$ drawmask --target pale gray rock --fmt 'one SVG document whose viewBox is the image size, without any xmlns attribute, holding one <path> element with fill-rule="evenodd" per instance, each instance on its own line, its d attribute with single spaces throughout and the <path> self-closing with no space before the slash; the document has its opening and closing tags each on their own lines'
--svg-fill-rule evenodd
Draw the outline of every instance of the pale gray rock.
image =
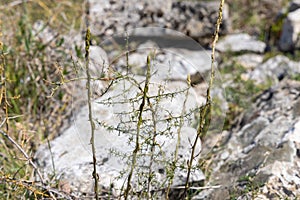
<svg viewBox="0 0 300 200">
<path fill-rule="evenodd" d="M 186 80 L 186 78 L 188 74 L 192 75 L 197 73 L 198 72 L 202 75 L 204 80 L 208 78 L 209 77 L 205 77 L 205 72 L 206 72 L 210 69 L 211 59 L 209 55 L 210 52 L 205 50 L 201 51 L 192 51 L 184 49 L 183 49 L 167 48 L 169 49 L 165 49 L 165 54 L 162 54 L 160 58 L 158 58 L 162 61 L 162 65 L 166 66 L 165 69 L 170 69 L 168 73 L 164 73 L 159 71 L 159 76 L 163 76 L 161 77 L 165 79 L 167 78 L 172 79 Z M 157 66 L 157 71 L 159 68 L 159 66 Z"/>
<path fill-rule="evenodd" d="M 284 21 L 281 37 L 279 43 L 280 49 L 284 51 L 292 51 L 297 48 L 300 48 L 299 42 L 300 38 L 299 36 L 300 32 L 300 9 L 298 9 L 294 11 L 289 13 L 287 17 Z"/>
<path fill-rule="evenodd" d="M 288 77 L 294 74 L 299 74 L 300 72 L 300 62 L 291 61 L 290 59 L 284 56 L 280 55 L 274 57 L 269 59 L 265 62 L 259 66 L 257 67 L 251 72 L 249 74 L 250 79 L 255 81 L 258 84 L 271 82 L 275 83 L 281 80 L 285 77 Z"/>
<path fill-rule="evenodd" d="M 255 54 L 244 54 L 234 58 L 234 60 L 242 65 L 247 69 L 253 69 L 257 67 L 257 66 L 263 62 L 264 57 L 263 55 Z"/>
<path fill-rule="evenodd" d="M 238 137 L 239 143 L 243 144 L 242 147 L 243 148 L 248 146 L 252 144 L 260 133 L 269 123 L 269 121 L 263 117 L 259 117 L 249 124 L 246 124 L 241 130 L 238 134 Z"/>
<path fill-rule="evenodd" d="M 129 68 L 132 73 L 140 75 L 145 75 L 146 71 L 146 59 L 148 55 L 155 55 L 152 57 L 153 65 L 153 76 L 157 79 L 164 80 L 179 81 L 186 82 L 188 74 L 192 75 L 199 74 L 198 80 L 199 79 L 198 83 L 204 82 L 210 78 L 205 74 L 210 70 L 211 62 L 210 51 L 204 50 L 189 50 L 181 48 L 160 48 L 158 43 L 148 42 L 140 44 L 135 51 L 129 54 L 128 59 Z M 114 64 L 114 68 L 125 73 L 127 61 L 125 56 L 113 55 L 119 59 Z M 193 81 L 197 83 L 197 80 Z"/>
<path fill-rule="evenodd" d="M 213 34 L 216 20 L 218 16 L 219 2 L 217 1 L 202 2 L 180 1 L 173 1 L 173 17 L 175 22 L 179 24 L 179 31 L 180 31 L 192 37 L 197 39 L 210 36 Z M 225 34 L 231 29 L 231 25 L 229 17 L 229 8 L 226 3 L 223 8 L 223 22 L 221 28 L 221 34 Z M 180 20 L 176 21 L 178 15 Z M 186 24 L 186 26 L 180 26 L 182 24 Z M 201 43 L 201 40 L 198 41 Z"/>
<path fill-rule="evenodd" d="M 158 37 L 167 36 L 180 37 L 181 33 L 180 32 L 176 32 L 173 30 L 168 29 L 164 28 L 153 27 L 149 26 L 151 27 L 141 28 L 137 28 L 130 30 L 127 31 L 130 35 L 135 36 L 140 36 L 149 37 L 151 40 L 151 37 Z"/>
<path fill-rule="evenodd" d="M 171 12 L 172 6 L 172 2 L 171 0 L 167 0 L 162 3 L 162 1 L 160 0 L 154 0 L 152 1 L 150 2 L 152 3 L 147 2 L 148 6 L 147 10 L 145 11 L 155 12 L 159 11 L 163 14 L 170 12 Z"/>
<path fill-rule="evenodd" d="M 160 48 L 157 43 L 154 42 L 150 40 L 147 40 L 147 41 L 141 44 L 137 47 L 137 49 L 142 51 L 144 50 L 148 50 L 146 49 L 150 50 L 155 51 L 155 50 Z"/>
<path fill-rule="evenodd" d="M 204 22 L 199 21 L 195 19 L 191 19 L 188 23 L 187 26 L 187 31 L 189 36 L 193 37 L 197 37 L 205 35 L 206 33 L 199 30 L 203 30 L 204 24 Z"/>
<path fill-rule="evenodd" d="M 275 198 L 284 199 L 288 199 L 298 197 L 300 193 L 297 188 L 300 186 L 300 179 L 297 174 L 300 169 L 299 165 L 300 125 L 300 115 L 293 115 L 294 110 L 299 110 L 298 102 L 300 98 L 300 83 L 295 81 L 288 80 L 284 80 L 258 97 L 254 105 L 246 111 L 248 117 L 244 117 L 244 124 L 231 131 L 230 138 L 223 143 L 222 148 L 231 153 L 224 156 L 224 150 L 216 151 L 216 158 L 214 159 L 210 179 L 207 184 L 213 186 L 221 186 L 201 191 L 199 195 L 196 196 L 192 199 L 230 199 L 230 196 L 235 195 L 237 199 L 248 199 L 254 195 L 259 195 L 265 199 L 271 199 Z M 248 186 L 255 187 L 254 191 L 244 191 Z"/>
<path fill-rule="evenodd" d="M 103 77 L 108 75 L 109 67 L 109 62 L 108 57 L 106 53 L 101 47 L 97 46 L 90 46 L 89 52 L 90 56 L 90 66 L 91 75 L 94 77 Z"/>
<path fill-rule="evenodd" d="M 131 157 L 135 145 L 132 140 L 136 131 L 136 125 L 134 112 L 139 109 L 140 101 L 135 103 L 134 99 L 138 97 L 139 90 L 136 86 L 134 82 L 127 80 L 120 80 L 111 90 L 101 97 L 94 100 L 92 104 L 94 117 L 96 125 L 95 139 L 95 143 L 97 155 L 97 168 L 100 179 L 99 184 L 104 191 L 111 191 L 113 195 L 119 195 L 121 189 L 127 174 L 130 167 Z M 55 177 L 68 182 L 73 192 L 80 194 L 85 193 L 92 194 L 93 183 L 92 176 L 92 158 L 90 140 L 90 126 L 88 118 L 88 107 L 84 105 L 76 115 L 74 119 L 74 124 L 54 140 L 50 142 L 51 150 L 45 145 L 41 146 L 37 152 L 36 157 L 39 165 L 46 176 L 55 175 Z M 178 127 L 175 126 L 176 120 L 163 120 L 166 118 L 175 118 L 182 115 L 183 103 L 186 96 L 185 92 L 180 92 L 172 97 L 162 98 L 159 103 L 152 102 L 155 106 L 157 110 L 156 115 L 157 120 L 156 129 L 160 134 L 156 136 L 156 144 L 158 145 L 154 152 L 156 156 L 152 168 L 155 181 L 151 187 L 155 190 L 161 187 L 166 187 L 159 184 L 166 180 L 167 173 L 167 169 L 173 158 L 177 141 L 177 135 Z M 135 187 L 141 179 L 147 180 L 146 176 L 138 177 L 137 173 L 142 174 L 148 173 L 149 169 L 150 157 L 149 155 L 151 147 L 145 143 L 151 140 L 152 127 L 151 122 L 152 116 L 150 111 L 145 111 L 143 118 L 146 121 L 142 125 L 140 143 L 144 143 L 142 151 L 146 155 L 138 157 L 137 166 L 138 172 L 135 172 L 133 179 L 133 187 Z M 191 143 L 195 138 L 198 131 L 189 125 L 195 123 L 195 117 L 192 113 L 184 119 L 181 130 L 181 140 L 178 150 L 178 165 L 185 166 L 190 155 Z M 158 87 L 159 81 L 154 79 L 150 85 L 149 96 L 157 95 L 159 91 L 162 93 L 181 91 L 188 86 L 181 82 L 163 83 L 162 87 Z M 197 101 L 198 98 L 192 88 L 190 88 L 185 107 L 186 113 L 188 113 L 197 106 L 204 104 Z M 177 167 L 174 179 L 174 186 L 184 184 L 186 179 L 186 173 Z M 191 179 L 193 183 L 201 182 L 205 178 L 201 170 L 197 170 L 192 173 Z M 145 77 L 133 76 L 142 85 Z M 201 148 L 200 140 L 196 147 L 196 152 L 200 152 Z M 121 174 L 125 171 L 125 175 Z"/>
<path fill-rule="evenodd" d="M 236 34 L 228 35 L 226 36 L 217 43 L 216 48 L 219 51 L 224 52 L 228 51 L 233 52 L 251 52 L 262 53 L 265 51 L 266 45 L 264 42 L 260 41 L 257 40 L 249 35 L 244 33 L 239 33 L 241 34 Z"/>
<path fill-rule="evenodd" d="M 175 0 L 167 0 L 165 1 L 157 0 L 149 2 L 144 0 L 127 0 L 119 1 L 99 0 L 101 1 L 90 0 L 90 9 L 91 29 L 93 34 L 101 36 L 109 36 L 122 33 L 142 27 L 156 27 L 172 29 L 188 35 L 199 40 L 201 43 L 201 37 L 211 37 L 214 31 L 214 25 L 218 15 L 219 3 L 218 1 L 208 2 L 179 2 Z M 225 5 L 223 11 L 223 22 L 221 28 L 221 33 L 223 34 L 229 31 L 231 26 L 229 18 L 229 10 L 227 5 Z M 165 31 L 151 31 L 151 29 L 147 29 L 147 31 L 136 30 L 134 35 L 147 36 L 166 36 Z"/>
</svg>

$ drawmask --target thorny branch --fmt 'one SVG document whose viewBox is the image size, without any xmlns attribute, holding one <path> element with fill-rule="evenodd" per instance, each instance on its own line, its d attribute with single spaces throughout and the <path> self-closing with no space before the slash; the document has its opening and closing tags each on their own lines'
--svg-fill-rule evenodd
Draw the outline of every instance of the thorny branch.
<svg viewBox="0 0 300 200">
<path fill-rule="evenodd" d="M 128 198 L 129 193 L 131 189 L 131 181 L 136 164 L 136 163 L 138 152 L 140 148 L 139 137 L 140 139 L 140 129 L 142 125 L 143 120 L 142 116 L 145 105 L 147 101 L 148 96 L 147 98 L 149 87 L 150 79 L 151 75 L 150 70 L 150 57 L 148 54 L 147 59 L 147 71 L 145 85 L 143 91 L 143 96 L 142 101 L 139 108 L 139 113 L 137 125 L 136 139 L 135 142 L 135 148 L 133 152 L 132 159 L 131 168 L 128 177 L 127 181 L 127 185 L 126 189 L 124 193 L 124 199 L 127 200 Z"/>
<path fill-rule="evenodd" d="M 90 143 L 92 147 L 93 167 L 93 171 L 92 175 L 94 180 L 94 189 L 95 197 L 97 200 L 99 199 L 98 188 L 98 182 L 99 178 L 97 172 L 97 167 L 96 169 L 97 163 L 96 157 L 95 142 L 95 125 L 93 120 L 92 107 L 92 102 L 91 81 L 91 77 L 89 67 L 89 52 L 91 35 L 90 30 L 88 27 L 87 30 L 85 40 L 86 44 L 85 51 L 86 67 L 87 83 L 86 88 L 87 86 L 88 98 L 88 102 L 89 118 L 91 130 L 91 134 Z"/>
<path fill-rule="evenodd" d="M 200 119 L 196 137 L 192 146 L 192 150 L 190 158 L 187 163 L 188 167 L 188 169 L 186 181 L 182 198 L 187 198 L 187 192 L 189 188 L 189 180 L 192 168 L 193 162 L 195 158 L 195 152 L 197 144 L 200 139 L 203 140 L 208 130 L 209 124 L 210 124 L 211 114 L 211 106 L 212 102 L 211 97 L 211 90 L 213 85 L 215 74 L 215 68 L 214 64 L 215 60 L 215 47 L 218 40 L 218 36 L 220 28 L 220 26 L 222 22 L 222 14 L 223 10 L 224 0 L 220 0 L 219 10 L 218 15 L 219 13 L 218 17 L 212 43 L 211 64 L 211 69 L 209 86 L 207 90 L 207 94 L 206 101 L 205 105 L 201 108 L 200 113 Z"/>
</svg>

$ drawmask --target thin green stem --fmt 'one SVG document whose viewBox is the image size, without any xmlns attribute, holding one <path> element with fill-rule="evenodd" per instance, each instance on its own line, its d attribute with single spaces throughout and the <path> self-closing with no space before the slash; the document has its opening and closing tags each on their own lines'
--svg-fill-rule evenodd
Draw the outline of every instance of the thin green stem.
<svg viewBox="0 0 300 200">
<path fill-rule="evenodd" d="M 95 197 L 97 200 L 99 199 L 98 188 L 98 182 L 99 178 L 98 176 L 96 167 L 97 163 L 96 157 L 95 142 L 95 125 L 93 119 L 92 108 L 92 104 L 91 82 L 91 78 L 89 66 L 90 60 L 89 55 L 90 43 L 91 35 L 90 30 L 88 27 L 87 30 L 85 40 L 86 47 L 85 48 L 86 71 L 87 79 L 87 84 L 86 84 L 88 95 L 88 104 L 89 118 L 91 130 L 91 134 L 90 143 L 92 146 L 93 167 L 93 171 L 92 175 L 94 180 L 94 189 Z"/>
<path fill-rule="evenodd" d="M 150 107 L 152 120 L 153 124 L 153 129 L 151 145 L 150 156 L 150 161 L 148 175 L 147 196 L 148 194 L 147 198 L 151 198 L 152 200 L 151 189 L 151 185 L 153 178 L 153 170 L 152 168 L 155 161 L 154 159 L 155 155 L 156 140 L 157 132 L 157 121 L 156 114 L 159 107 L 157 103 L 155 109 L 151 103 L 149 98 L 147 98 L 149 107 Z M 158 103 L 161 99 L 160 96 L 163 88 L 159 87 L 158 94 L 158 98 L 156 102 Z"/>
<path fill-rule="evenodd" d="M 187 88 L 185 96 L 185 101 L 184 99 L 182 110 L 181 112 L 179 126 L 177 130 L 177 142 L 176 144 L 174 157 L 173 162 L 171 168 L 171 175 L 166 192 L 165 197 L 167 200 L 169 199 L 169 195 L 173 181 L 176 168 L 176 165 L 178 160 L 178 156 L 179 148 L 181 140 L 181 130 L 184 122 L 184 118 L 185 114 L 187 100 L 189 95 L 189 90 L 191 86 L 191 83 L 190 74 L 188 74 L 187 79 L 188 88 Z"/>
</svg>

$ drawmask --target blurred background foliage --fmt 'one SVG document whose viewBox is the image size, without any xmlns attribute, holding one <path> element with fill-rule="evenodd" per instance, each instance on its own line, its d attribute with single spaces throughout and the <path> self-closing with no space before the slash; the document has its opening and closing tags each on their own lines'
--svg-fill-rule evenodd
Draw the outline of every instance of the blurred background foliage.
<svg viewBox="0 0 300 200">
<path fill-rule="evenodd" d="M 53 138 L 64 123 L 64 119 L 70 116 L 70 112 L 71 96 L 70 88 L 64 84 L 52 97 L 52 90 L 56 85 L 53 83 L 60 83 L 62 75 L 69 76 L 72 72 L 72 62 L 70 52 L 65 49 L 63 35 L 67 35 L 71 31 L 81 32 L 82 18 L 84 11 L 84 5 L 83 0 L 54 1 L 50 0 L 43 1 L 35 0 L 22 1 L 2 0 L 0 4 L 0 43 L 0 62 L 1 84 L 0 113 L 2 125 L 0 130 L 6 133 L 18 143 L 29 156 L 32 157 L 37 146 L 44 140 Z M 38 188 L 30 181 L 34 181 L 34 172 L 28 162 L 11 141 L 4 137 L 0 137 L 0 199 L 32 199 L 48 196 L 42 192 L 42 188 Z M 37 31 L 42 31 L 48 27 L 56 31 L 55 37 L 48 41 L 42 40 L 33 25 L 38 21 L 43 21 L 41 28 Z"/>
</svg>

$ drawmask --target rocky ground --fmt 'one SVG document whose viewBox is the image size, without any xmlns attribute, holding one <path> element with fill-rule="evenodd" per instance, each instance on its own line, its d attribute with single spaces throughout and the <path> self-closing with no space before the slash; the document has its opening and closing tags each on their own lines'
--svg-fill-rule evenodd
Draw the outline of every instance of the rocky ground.
<svg viewBox="0 0 300 200">
<path fill-rule="evenodd" d="M 129 159 L 134 149 L 134 137 L 136 133 L 136 114 L 140 105 L 140 86 L 144 86 L 147 69 L 146 57 L 151 54 L 151 77 L 149 94 L 152 98 L 144 114 L 144 123 L 141 129 L 141 144 L 136 171 L 133 177 L 133 185 L 135 192 L 145 198 L 142 191 L 147 190 L 148 173 L 155 178 L 149 183 L 152 197 L 159 199 L 164 197 L 170 176 L 178 133 L 182 133 L 178 153 L 170 198 L 175 200 L 182 191 L 180 187 L 184 185 L 186 178 L 186 163 L 190 157 L 191 144 L 197 133 L 197 111 L 204 103 L 209 76 L 210 64 L 210 42 L 217 16 L 219 2 L 193 1 L 184 2 L 172 0 L 164 1 L 126 1 L 120 2 L 110 0 L 90 1 L 89 19 L 95 45 L 91 47 L 91 68 L 93 77 L 109 77 L 118 81 L 102 80 L 93 81 L 93 96 L 94 118 L 97 123 L 96 136 L 97 167 L 103 198 L 114 198 L 120 195 L 130 167 Z M 295 199 L 300 198 L 299 154 L 300 138 L 300 62 L 291 58 L 299 51 L 300 2 L 295 0 L 290 2 L 283 14 L 282 22 L 283 28 L 280 37 L 272 35 L 262 40 L 257 39 L 258 33 L 250 35 L 234 28 L 234 19 L 227 4 L 224 8 L 224 19 L 221 29 L 221 38 L 217 45 L 217 70 L 215 82 L 212 92 L 214 102 L 211 121 L 207 137 L 197 144 L 197 150 L 201 152 L 194 163 L 194 169 L 190 179 L 191 199 Z M 88 116 L 85 93 L 85 81 L 81 82 L 74 91 L 74 105 L 82 105 L 73 117 L 74 123 L 48 144 L 39 147 L 35 159 L 45 176 L 54 175 L 64 184 L 63 191 L 78 197 L 91 197 L 93 185 Z M 185 79 L 191 74 L 191 84 Z M 78 34 L 76 42 L 83 41 Z M 155 140 L 155 146 L 150 142 Z M 274 53 L 274 49 L 281 50 Z"/>
</svg>

